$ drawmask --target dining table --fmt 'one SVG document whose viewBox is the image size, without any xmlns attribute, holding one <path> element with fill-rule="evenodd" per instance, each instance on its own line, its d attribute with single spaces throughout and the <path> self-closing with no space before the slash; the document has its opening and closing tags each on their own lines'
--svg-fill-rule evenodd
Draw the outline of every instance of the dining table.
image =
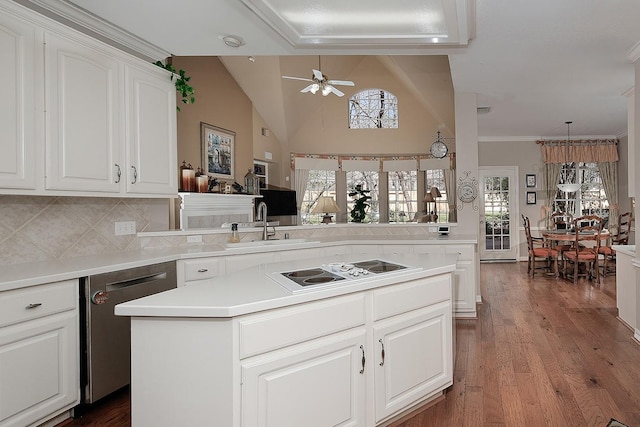
<svg viewBox="0 0 640 427">
<path fill-rule="evenodd" d="M 552 230 L 544 230 L 540 233 L 547 243 L 548 242 L 550 247 L 560 244 L 572 244 L 576 242 L 578 238 L 578 236 L 574 230 L 566 229 L 554 229 Z M 611 233 L 606 228 L 599 232 L 600 241 L 607 240 L 611 237 Z M 585 236 L 596 234 L 592 231 L 584 231 Z M 559 278 L 559 267 L 556 270 L 556 278 Z"/>
</svg>

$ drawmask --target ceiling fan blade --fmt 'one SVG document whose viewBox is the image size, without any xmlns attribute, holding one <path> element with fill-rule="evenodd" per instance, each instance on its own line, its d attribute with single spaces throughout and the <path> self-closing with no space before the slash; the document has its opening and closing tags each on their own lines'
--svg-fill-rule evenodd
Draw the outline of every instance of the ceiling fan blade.
<svg viewBox="0 0 640 427">
<path fill-rule="evenodd" d="M 313 75 L 316 80 L 321 81 L 325 78 L 324 77 L 321 71 L 314 69 L 312 69 Z"/>
<path fill-rule="evenodd" d="M 282 76 L 283 79 L 289 79 L 296 80 L 307 81 L 312 82 L 313 80 L 312 79 L 296 77 L 286 76 Z"/>
<path fill-rule="evenodd" d="M 340 97 L 344 96 L 344 93 L 334 87 L 330 85 L 326 85 L 325 87 L 327 88 L 329 92 L 333 92 L 336 95 Z"/>
<path fill-rule="evenodd" d="M 328 84 L 337 85 L 351 86 L 355 86 L 355 84 L 353 81 L 337 80 L 328 80 L 327 82 Z"/>
</svg>

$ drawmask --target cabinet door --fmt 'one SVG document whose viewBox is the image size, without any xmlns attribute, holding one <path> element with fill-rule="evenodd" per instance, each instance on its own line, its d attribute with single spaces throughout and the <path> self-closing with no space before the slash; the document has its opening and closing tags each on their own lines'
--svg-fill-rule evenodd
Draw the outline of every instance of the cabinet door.
<svg viewBox="0 0 640 427">
<path fill-rule="evenodd" d="M 152 65 L 146 70 L 129 64 L 125 68 L 127 119 L 127 192 L 141 194 L 161 194 L 176 195 L 178 191 L 177 168 L 176 92 L 169 73 Z"/>
<path fill-rule="evenodd" d="M 374 351 L 375 357 L 372 364 L 374 369 L 375 418 L 377 423 L 411 404 L 435 394 L 452 384 L 452 332 L 451 309 L 449 304 L 440 303 L 431 308 L 425 308 L 374 323 Z"/>
<path fill-rule="evenodd" d="M 273 352 L 243 361 L 241 365 L 242 377 L 242 427 L 270 426 L 287 427 L 365 426 L 366 384 L 363 368 L 364 346 L 366 333 L 363 327 Z M 365 370 L 370 367 L 365 363 Z"/>
<path fill-rule="evenodd" d="M 30 425 L 35 422 L 53 416 L 79 403 L 78 322 L 77 309 L 0 329 L 0 425 Z"/>
<path fill-rule="evenodd" d="M 45 99 L 47 115 L 46 124 L 46 189 L 98 192 L 120 192 L 119 173 L 123 173 L 125 167 L 120 158 L 120 142 L 123 138 L 121 126 L 121 79 L 118 61 L 92 44 L 76 41 L 49 32 L 45 37 Z"/>
<path fill-rule="evenodd" d="M 0 16 L 0 55 L 3 59 L 3 65 L 0 69 L 0 79 L 5 87 L 0 98 L 0 154 L 0 188 L 35 189 L 36 185 L 35 134 L 35 113 L 36 109 L 35 88 L 40 86 L 36 84 L 35 62 L 36 48 L 35 27 L 13 16 L 3 12 Z"/>
</svg>

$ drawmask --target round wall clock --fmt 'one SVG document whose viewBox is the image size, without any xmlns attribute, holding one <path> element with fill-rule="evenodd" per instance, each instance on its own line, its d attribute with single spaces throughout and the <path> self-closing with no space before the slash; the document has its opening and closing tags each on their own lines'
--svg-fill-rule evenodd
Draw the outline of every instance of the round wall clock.
<svg viewBox="0 0 640 427">
<path fill-rule="evenodd" d="M 458 197 L 461 201 L 465 203 L 470 203 L 474 201 L 477 196 L 477 189 L 473 183 L 469 182 L 464 182 L 459 185 L 457 189 Z"/>
<path fill-rule="evenodd" d="M 436 158 L 443 158 L 447 155 L 448 151 L 448 148 L 442 141 L 438 140 L 431 145 L 430 150 L 431 155 Z"/>
</svg>

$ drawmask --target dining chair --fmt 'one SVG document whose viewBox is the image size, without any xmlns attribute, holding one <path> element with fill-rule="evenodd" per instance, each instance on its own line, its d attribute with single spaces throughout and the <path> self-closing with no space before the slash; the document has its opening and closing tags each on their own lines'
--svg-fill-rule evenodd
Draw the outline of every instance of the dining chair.
<svg viewBox="0 0 640 427">
<path fill-rule="evenodd" d="M 627 245 L 629 239 L 631 227 L 633 220 L 631 212 L 620 213 L 618 217 L 618 226 L 616 234 L 611 238 L 611 245 L 605 245 L 599 247 L 599 254 L 603 255 L 603 261 L 602 272 L 605 277 L 609 273 L 615 273 L 615 269 L 608 267 L 608 263 L 612 262 L 615 266 L 616 252 L 611 246 L 612 245 Z"/>
<path fill-rule="evenodd" d="M 528 275 L 532 278 L 534 277 L 536 269 L 545 269 L 551 273 L 551 264 L 553 261 L 553 267 L 557 276 L 558 270 L 558 259 L 556 250 L 548 246 L 546 241 L 541 237 L 534 237 L 531 235 L 530 222 L 529 218 L 523 214 L 522 215 L 528 249 L 528 264 L 527 269 Z M 544 262 L 545 266 L 536 267 L 535 263 L 540 261 Z"/>
<path fill-rule="evenodd" d="M 575 219 L 573 224 L 575 236 L 572 248 L 564 252 L 563 259 L 563 268 L 564 276 L 572 278 L 574 283 L 577 284 L 578 277 L 581 276 L 600 282 L 599 267 L 599 252 L 603 219 L 595 215 L 587 215 Z"/>
<path fill-rule="evenodd" d="M 571 213 L 559 211 L 555 211 L 551 216 L 551 221 L 553 229 L 558 230 L 568 230 L 572 227 L 573 223 L 573 216 Z M 552 247 L 558 252 L 559 263 L 561 262 L 564 256 L 564 252 L 571 249 L 573 245 L 571 244 L 557 244 Z"/>
</svg>

